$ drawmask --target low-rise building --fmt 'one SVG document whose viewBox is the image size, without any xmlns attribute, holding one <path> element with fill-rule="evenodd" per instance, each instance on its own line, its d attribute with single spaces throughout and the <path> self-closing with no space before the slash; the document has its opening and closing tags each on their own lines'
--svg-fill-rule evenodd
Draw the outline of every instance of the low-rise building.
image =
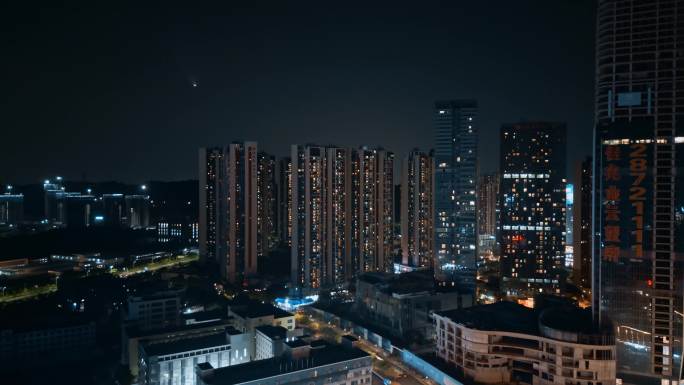
<svg viewBox="0 0 684 385">
<path fill-rule="evenodd" d="M 139 347 L 139 358 L 138 383 L 142 385 L 195 385 L 196 380 L 195 369 L 196 365 L 202 363 L 209 363 L 214 367 L 218 368 L 250 362 L 249 348 L 251 336 L 229 327 L 219 333 L 193 335 L 185 338 L 144 342 Z"/>
<path fill-rule="evenodd" d="M 270 304 L 266 304 L 256 301 L 248 301 L 238 304 L 236 303 L 230 304 L 228 308 L 228 315 L 234 318 L 235 326 L 238 330 L 254 332 L 256 326 L 266 325 L 281 326 L 289 330 L 295 330 L 295 325 L 294 314 L 278 308 Z"/>
<path fill-rule="evenodd" d="M 129 325 L 133 324 L 142 330 L 151 330 L 180 325 L 181 302 L 180 298 L 184 291 L 183 289 L 163 290 L 155 290 L 149 289 L 145 293 L 129 296 L 127 303 L 126 320 Z"/>
<path fill-rule="evenodd" d="M 263 325 L 256 328 L 255 337 L 255 360 L 266 359 L 281 355 L 284 345 L 288 338 L 288 330 L 281 326 Z"/>
<path fill-rule="evenodd" d="M 340 345 L 331 345 L 324 343 L 312 342 L 311 345 L 303 346 L 297 345 L 296 350 L 285 349 L 282 356 L 217 369 L 207 363 L 197 366 L 197 385 L 282 385 L 297 384 L 320 385 L 326 384 L 345 385 L 370 385 L 372 378 L 372 359 L 368 354 L 356 348 L 346 348 Z"/>
<path fill-rule="evenodd" d="M 433 312 L 465 308 L 473 305 L 473 293 L 462 293 L 452 287 L 438 285 L 431 272 L 414 271 L 401 274 L 374 272 L 363 274 L 358 278 L 356 286 L 356 298 L 354 310 L 359 317 L 378 329 L 391 335 L 407 339 L 414 337 L 425 339 L 430 339 L 434 331 L 431 316 Z"/>
<path fill-rule="evenodd" d="M 198 230 L 198 223 L 186 220 L 177 220 L 173 221 L 165 220 L 160 220 L 156 225 L 158 242 L 162 243 L 171 242 L 177 242 L 184 245 L 197 245 L 199 237 Z"/>
<path fill-rule="evenodd" d="M 195 323 L 187 325 L 177 326 L 172 326 L 161 329 L 153 330 L 142 329 L 134 324 L 124 326 L 122 333 L 122 351 L 121 364 L 127 366 L 131 374 L 134 378 L 138 376 L 139 364 L 140 358 L 139 353 L 141 344 L 160 342 L 169 342 L 178 340 L 191 338 L 204 335 L 215 334 L 222 332 L 232 325 L 232 320 L 227 318 L 221 319 L 203 323 Z"/>
<path fill-rule="evenodd" d="M 436 331 L 436 355 L 466 378 L 480 384 L 506 384 L 511 383 L 537 385 L 614 385 L 616 381 L 616 365 L 615 338 L 611 327 L 595 327 L 589 311 L 567 306 L 554 306 L 538 309 L 532 309 L 510 302 L 500 302 L 454 311 L 439 312 L 434 315 Z"/>
</svg>

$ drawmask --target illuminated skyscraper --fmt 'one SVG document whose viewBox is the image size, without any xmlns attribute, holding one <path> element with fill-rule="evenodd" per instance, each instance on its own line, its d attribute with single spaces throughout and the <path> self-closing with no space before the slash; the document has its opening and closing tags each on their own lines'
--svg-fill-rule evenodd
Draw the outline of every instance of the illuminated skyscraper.
<svg viewBox="0 0 684 385">
<path fill-rule="evenodd" d="M 266 255 L 277 246 L 277 205 L 276 160 L 274 156 L 259 151 L 258 155 L 257 176 L 257 256 Z"/>
<path fill-rule="evenodd" d="M 393 221 L 393 153 L 384 150 L 361 148 L 357 150 L 335 146 L 293 145 L 292 150 L 292 206 L 293 211 L 291 261 L 292 281 L 299 287 L 310 290 L 345 286 L 350 278 L 367 271 L 390 271 L 392 261 L 392 245 L 394 240 Z"/>
<path fill-rule="evenodd" d="M 507 295 L 514 297 L 527 297 L 537 292 L 558 293 L 561 287 L 563 274 L 566 220 L 565 216 L 566 188 L 565 172 L 566 162 L 566 129 L 564 124 L 540 122 L 525 122 L 502 126 L 500 138 L 500 164 L 501 178 L 500 201 L 500 232 L 502 288 Z"/>
<path fill-rule="evenodd" d="M 230 282 L 239 283 L 257 272 L 257 146 L 256 142 L 237 142 L 229 145 L 225 154 L 226 163 L 225 186 L 225 198 L 221 200 L 226 202 L 227 218 L 227 246 L 225 258 L 221 258 L 219 262 L 223 276 Z"/>
<path fill-rule="evenodd" d="M 323 285 L 341 286 L 352 276 L 351 255 L 351 219 L 352 215 L 351 206 L 351 162 L 352 152 L 350 148 L 326 147 L 323 162 L 323 172 L 322 195 L 323 200 L 322 211 L 323 224 L 320 228 L 323 236 L 323 259 Z"/>
<path fill-rule="evenodd" d="M 394 221 L 394 180 L 393 176 L 394 162 L 394 153 L 381 149 L 371 149 L 363 147 L 353 152 L 352 196 L 352 261 L 353 275 L 371 271 L 378 271 L 391 272 L 393 264 Z"/>
<path fill-rule="evenodd" d="M 414 149 L 404 160 L 402 167 L 401 208 L 401 232 L 402 264 L 415 267 L 435 268 L 434 227 L 434 214 L 435 164 L 433 154 L 428 154 Z"/>
<path fill-rule="evenodd" d="M 294 285 L 307 290 L 318 290 L 325 284 L 324 275 L 330 270 L 325 266 L 327 249 L 326 247 L 328 220 L 333 221 L 326 217 L 326 182 L 325 177 L 328 172 L 326 159 L 328 150 L 335 151 L 321 146 L 309 145 L 293 145 L 291 149 L 292 169 L 292 206 L 293 210 L 291 260 L 291 279 Z M 338 244 L 344 248 L 349 242 L 347 229 L 336 233 Z M 349 210 L 338 206 L 337 214 L 343 215 Z M 345 175 L 338 175 L 337 184 L 344 183 Z M 343 250 L 335 250 L 340 254 Z"/>
<path fill-rule="evenodd" d="M 480 248 L 487 248 L 492 249 L 498 232 L 499 210 L 498 202 L 499 194 L 500 177 L 498 173 L 491 173 L 493 174 L 481 175 L 478 180 L 477 194 L 478 226 L 478 235 Z"/>
<path fill-rule="evenodd" d="M 257 144 L 253 142 L 237 142 L 224 147 L 200 149 L 200 252 L 206 259 L 214 259 L 219 266 L 222 277 L 232 283 L 243 283 L 245 279 L 257 273 Z"/>
<path fill-rule="evenodd" d="M 683 114 L 684 110 L 684 66 L 682 62 L 682 44 L 684 40 L 684 0 L 599 0 L 597 13 L 594 170 L 593 264 L 592 291 L 596 322 L 612 322 L 616 328 L 618 377 L 628 384 L 679 384 L 682 379 L 682 271 L 684 260 L 684 140 Z"/>
<path fill-rule="evenodd" d="M 288 157 L 279 160 L 278 202 L 278 222 L 280 239 L 289 246 L 291 245 L 292 225 L 292 208 L 291 204 L 292 200 L 292 182 L 291 178 L 292 170 L 292 164 L 291 159 Z"/>
<path fill-rule="evenodd" d="M 437 255 L 439 278 L 446 281 L 456 282 L 465 287 L 474 288 L 477 265 L 477 212 L 476 208 L 477 156 L 478 135 L 477 118 L 477 102 L 472 100 L 457 100 L 435 102 L 434 117 L 434 126 L 435 144 L 434 155 L 436 163 L 434 201 L 436 216 L 434 222 L 435 247 Z"/>
<path fill-rule="evenodd" d="M 223 237 L 224 231 L 219 231 L 219 224 L 227 223 L 226 212 L 219 209 L 219 194 L 222 190 L 219 175 L 222 171 L 224 167 L 224 152 L 222 148 L 218 147 L 211 148 L 201 148 L 199 151 L 199 252 L 201 260 L 219 261 L 219 255 L 226 252 L 224 250 L 225 241 L 219 242 Z"/>
</svg>

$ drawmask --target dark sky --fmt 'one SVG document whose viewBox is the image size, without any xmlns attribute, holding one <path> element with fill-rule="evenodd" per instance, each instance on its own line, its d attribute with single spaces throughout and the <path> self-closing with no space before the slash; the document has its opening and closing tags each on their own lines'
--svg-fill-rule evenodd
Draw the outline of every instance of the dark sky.
<svg viewBox="0 0 684 385">
<path fill-rule="evenodd" d="M 212 7 L 186 2 L 184 7 L 140 1 L 129 7 L 120 2 L 91 2 L 81 6 L 39 6 L 34 2 L 13 2 L 0 10 L 2 52 L 0 70 L 4 79 L 0 88 L 0 182 L 27 183 L 57 174 L 73 179 L 139 181 L 196 178 L 197 147 L 241 140 L 257 140 L 261 149 L 284 156 L 292 143 L 313 143 L 346 145 L 381 145 L 402 155 L 413 147 L 429 148 L 432 144 L 431 125 L 432 102 L 441 98 L 476 98 L 480 104 L 480 147 L 481 171 L 494 171 L 497 164 L 497 133 L 501 124 L 524 119 L 568 122 L 569 153 L 576 159 L 589 152 L 593 109 L 593 58 L 594 0 L 444 1 L 440 2 L 304 2 L 217 2 Z"/>
</svg>

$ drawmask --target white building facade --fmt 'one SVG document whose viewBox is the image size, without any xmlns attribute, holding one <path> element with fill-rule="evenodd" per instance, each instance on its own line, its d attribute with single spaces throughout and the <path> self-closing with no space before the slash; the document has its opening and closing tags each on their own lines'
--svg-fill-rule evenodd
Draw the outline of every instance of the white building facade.
<svg viewBox="0 0 684 385">
<path fill-rule="evenodd" d="M 523 319 L 508 330 L 502 326 L 502 322 L 486 322 L 485 326 L 497 330 L 484 330 L 478 326 L 478 322 L 461 319 L 453 319 L 447 314 L 434 314 L 436 330 L 436 356 L 450 365 L 454 365 L 457 372 L 462 372 L 463 376 L 478 383 L 489 384 L 500 384 L 515 383 L 535 385 L 616 385 L 616 357 L 614 336 L 601 333 L 591 334 L 557 328 L 559 324 L 545 321 L 545 313 L 541 312 L 537 325 L 527 323 L 533 327 L 525 331 L 527 321 Z M 575 318 L 567 317 L 567 322 L 573 322 Z M 535 319 L 538 312 L 530 311 Z M 487 316 L 498 317 L 496 312 Z M 505 307 L 520 305 L 509 303 Z M 474 309 L 493 305 L 482 305 Z"/>
</svg>

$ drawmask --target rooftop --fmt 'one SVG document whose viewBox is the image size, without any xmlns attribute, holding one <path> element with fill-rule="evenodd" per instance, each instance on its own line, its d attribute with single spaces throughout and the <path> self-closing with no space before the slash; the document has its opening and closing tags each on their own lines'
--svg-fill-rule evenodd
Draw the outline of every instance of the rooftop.
<svg viewBox="0 0 684 385">
<path fill-rule="evenodd" d="M 592 335 L 597 336 L 604 335 L 608 337 L 611 333 L 609 327 L 597 326 L 592 322 L 591 311 L 587 309 L 581 309 L 573 306 L 552 304 L 547 307 L 542 306 L 538 308 L 531 309 L 516 303 L 503 301 L 491 304 L 474 306 L 469 308 L 446 311 L 437 313 L 469 328 L 488 331 L 502 331 L 520 333 L 540 336 L 544 334 L 540 329 L 541 326 L 564 332 L 575 333 L 584 339 Z"/>
<path fill-rule="evenodd" d="M 380 272 L 371 272 L 363 274 L 358 277 L 360 281 L 373 285 L 380 291 L 389 294 L 396 294 L 400 295 L 407 294 L 424 292 L 447 291 L 457 291 L 455 288 L 436 285 L 432 271 L 413 271 L 401 274 L 395 274 Z"/>
<path fill-rule="evenodd" d="M 225 318 L 220 320 L 206 322 L 187 325 L 182 325 L 178 326 L 174 325 L 159 329 L 147 330 L 142 330 L 135 324 L 126 326 L 126 335 L 130 338 L 138 338 L 147 336 L 164 334 L 175 335 L 181 333 L 195 330 L 200 331 L 204 329 L 214 329 L 217 331 L 225 329 L 230 334 L 240 333 L 228 325 L 232 322 L 230 318 Z"/>
<path fill-rule="evenodd" d="M 200 335 L 163 342 L 148 343 L 142 344 L 147 356 L 160 356 L 173 354 L 196 350 L 216 347 L 219 346 L 228 345 L 229 343 L 224 332 L 205 335 Z"/>
<path fill-rule="evenodd" d="M 142 301 L 146 301 L 168 299 L 175 299 L 185 292 L 184 288 L 169 288 L 167 284 L 159 282 L 161 283 L 152 283 L 136 289 L 135 293 L 130 296 L 129 297 L 128 301 L 133 303 Z"/>
<path fill-rule="evenodd" d="M 319 349 L 312 350 L 309 358 L 293 361 L 280 358 L 274 358 L 250 362 L 248 363 L 215 369 L 212 376 L 203 379 L 206 384 L 219 385 L 235 385 L 275 376 L 281 374 L 291 373 L 332 364 L 366 357 L 370 357 L 367 353 L 355 348 L 348 349 L 335 345 L 328 345 Z"/>
<path fill-rule="evenodd" d="M 267 304 L 256 301 L 250 301 L 245 303 L 231 304 L 229 306 L 231 311 L 242 318 L 258 318 L 271 315 L 275 318 L 280 318 L 293 316 L 293 314 L 278 308 L 270 304 Z"/>
<path fill-rule="evenodd" d="M 295 338 L 295 339 L 288 341 L 285 342 L 285 344 L 289 346 L 291 348 L 297 348 L 309 345 L 301 339 L 299 338 Z"/>
<path fill-rule="evenodd" d="M 511 302 L 502 301 L 491 304 L 474 306 L 469 308 L 449 310 L 450 311 L 437 312 L 438 315 L 448 318 L 455 322 L 472 329 L 492 331 L 504 331 L 528 334 L 538 335 L 538 315 L 534 310 L 518 304 Z"/>
<path fill-rule="evenodd" d="M 272 339 L 285 339 L 287 336 L 287 329 L 281 326 L 263 325 L 256 327 L 256 330 L 260 332 L 268 337 Z"/>
<path fill-rule="evenodd" d="M 226 314 L 225 310 L 221 309 L 215 309 L 202 311 L 186 314 L 182 314 L 183 319 L 188 320 L 193 320 L 196 322 L 203 322 L 208 321 L 219 320 L 225 318 Z"/>
</svg>

